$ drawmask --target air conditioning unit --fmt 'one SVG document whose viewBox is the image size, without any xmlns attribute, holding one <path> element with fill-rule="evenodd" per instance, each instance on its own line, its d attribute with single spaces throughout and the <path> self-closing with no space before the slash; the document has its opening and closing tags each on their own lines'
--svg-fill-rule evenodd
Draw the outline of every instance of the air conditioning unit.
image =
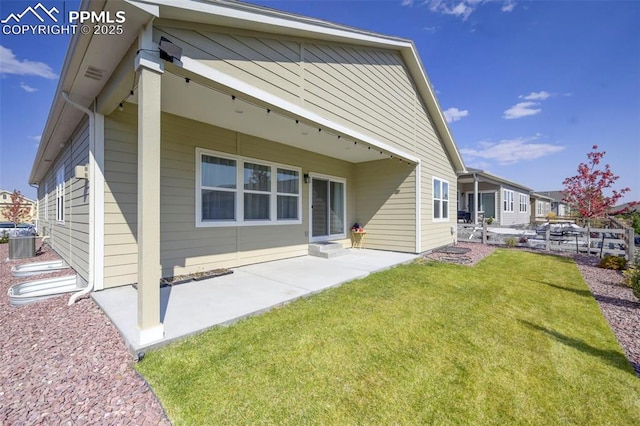
<svg viewBox="0 0 640 426">
<path fill-rule="evenodd" d="M 28 258 L 35 257 L 36 252 L 35 245 L 36 236 L 18 236 L 14 237 L 9 237 L 9 260 Z"/>
</svg>

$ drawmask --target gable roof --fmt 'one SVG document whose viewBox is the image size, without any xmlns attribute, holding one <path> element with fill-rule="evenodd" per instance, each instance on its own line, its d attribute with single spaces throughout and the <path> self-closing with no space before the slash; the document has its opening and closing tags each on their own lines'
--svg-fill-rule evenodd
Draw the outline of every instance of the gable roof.
<svg viewBox="0 0 640 426">
<path fill-rule="evenodd" d="M 554 190 L 552 191 L 538 191 L 539 194 L 547 196 L 553 199 L 554 202 L 566 203 L 563 199 L 565 196 L 564 191 L 560 190 Z"/>
<path fill-rule="evenodd" d="M 459 172 L 465 171 L 464 163 L 453 138 L 413 42 L 405 39 L 370 32 L 322 20 L 235 1 L 219 0 L 183 0 L 179 2 L 172 0 L 129 0 L 125 2 L 113 0 L 102 2 L 83 0 L 79 10 L 116 12 L 123 9 L 126 13 L 123 34 L 116 44 L 110 36 L 75 33 L 71 39 L 54 99 L 30 176 L 30 183 L 37 183 L 43 178 L 51 163 L 57 156 L 84 114 L 64 102 L 61 93 L 66 92 L 81 105 L 89 107 L 100 92 L 144 25 L 156 18 L 230 27 L 275 34 L 293 36 L 393 50 L 400 53 L 415 84 L 418 95 L 425 105 L 453 166 Z M 104 70 L 105 77 L 100 81 L 85 82 L 82 75 L 89 65 Z"/>
<path fill-rule="evenodd" d="M 474 174 L 480 177 L 485 181 L 487 181 L 499 184 L 504 184 L 521 189 L 525 192 L 532 193 L 533 189 L 530 188 L 513 181 L 507 179 L 490 173 L 479 169 L 468 167 L 466 171 L 458 174 L 458 179 L 468 179 L 473 177 Z"/>
</svg>

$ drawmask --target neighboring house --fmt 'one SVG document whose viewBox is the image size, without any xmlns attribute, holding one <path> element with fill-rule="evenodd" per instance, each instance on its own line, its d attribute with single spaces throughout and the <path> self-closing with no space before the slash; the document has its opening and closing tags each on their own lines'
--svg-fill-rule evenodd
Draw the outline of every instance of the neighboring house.
<svg viewBox="0 0 640 426">
<path fill-rule="evenodd" d="M 484 216 L 485 219 L 490 217 L 494 219 L 494 224 L 507 225 L 529 224 L 531 220 L 530 207 L 530 194 L 534 191 L 529 188 L 479 169 L 467 168 L 467 172 L 458 173 L 458 210 L 469 212 L 472 223 L 479 223 Z M 479 209 L 475 209 L 475 205 L 479 205 Z"/>
<path fill-rule="evenodd" d="M 9 221 L 9 218 L 6 217 L 3 212 L 5 208 L 12 205 L 12 201 L 11 196 L 14 192 L 0 189 L 0 221 Z M 36 201 L 35 201 L 23 196 L 24 202 L 30 211 L 28 218 L 25 220 L 28 222 L 34 221 L 37 217 Z"/>
<path fill-rule="evenodd" d="M 553 198 L 535 192 L 530 194 L 531 204 L 531 223 L 546 221 L 549 214 L 552 211 L 551 206 L 553 202 Z"/>
<path fill-rule="evenodd" d="M 95 290 L 137 283 L 141 345 L 161 338 L 159 283 L 161 277 L 307 255 L 309 242 L 330 240 L 349 245 L 350 229 L 355 221 L 367 229 L 367 248 L 417 253 L 453 243 L 458 173 L 465 171 L 463 163 L 412 42 L 252 5 L 225 1 L 83 1 L 81 8 L 91 12 L 126 13 L 121 36 L 73 34 L 29 182 L 38 184 L 42 223 L 46 222 L 51 245 Z"/>
<path fill-rule="evenodd" d="M 539 191 L 538 194 L 543 195 L 549 197 L 553 200 L 551 203 L 551 211 L 557 216 L 561 217 L 565 217 L 570 216 L 570 208 L 568 204 L 564 200 L 565 195 L 563 191 Z"/>
</svg>

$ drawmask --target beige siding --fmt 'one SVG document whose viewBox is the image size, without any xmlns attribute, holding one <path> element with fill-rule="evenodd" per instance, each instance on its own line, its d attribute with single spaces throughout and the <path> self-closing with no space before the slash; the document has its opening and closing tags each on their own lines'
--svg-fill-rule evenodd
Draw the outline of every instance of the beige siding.
<svg viewBox="0 0 640 426">
<path fill-rule="evenodd" d="M 416 231 L 415 210 L 415 169 L 405 164 L 390 160 L 381 160 L 356 164 L 356 212 L 355 221 L 364 226 L 367 232 L 365 240 L 365 248 L 380 249 L 407 252 L 415 252 L 415 235 Z"/>
<path fill-rule="evenodd" d="M 210 31 L 206 29 L 192 30 L 162 26 L 154 29 L 154 39 L 159 40 L 161 36 L 167 37 L 183 48 L 183 54 L 191 58 L 196 59 L 217 70 L 248 82 L 254 86 L 290 101 L 297 102 L 300 95 L 300 48 L 299 43 L 262 37 L 260 38 L 234 33 Z"/>
<path fill-rule="evenodd" d="M 89 161 L 89 129 L 88 120 L 84 119 L 79 125 L 65 148 L 53 163 L 51 168 L 39 186 L 38 195 L 40 203 L 39 222 L 39 230 L 41 235 L 49 235 L 51 247 L 77 272 L 81 279 L 88 281 L 89 277 L 89 184 L 87 180 L 74 178 L 75 165 L 87 165 Z M 56 172 L 60 167 L 64 167 L 65 182 L 64 187 L 64 223 L 56 222 Z M 48 198 L 44 195 L 48 189 Z"/>
<path fill-rule="evenodd" d="M 302 225 L 282 225 L 204 228 L 195 226 L 195 186 L 196 148 L 203 148 L 302 168 L 303 173 L 319 173 L 347 179 L 347 194 L 354 193 L 355 171 L 353 164 L 327 157 L 164 113 L 162 118 L 161 175 L 161 260 L 163 276 L 177 275 L 217 268 L 226 268 L 308 254 L 309 203 L 308 199 L 309 185 L 302 183 Z M 136 165 L 136 106 L 127 104 L 123 112 L 116 112 L 105 119 L 105 288 L 133 283 L 137 280 L 136 210 L 137 206 Z M 347 225 L 354 222 L 355 200 L 350 196 L 347 201 Z"/>
</svg>

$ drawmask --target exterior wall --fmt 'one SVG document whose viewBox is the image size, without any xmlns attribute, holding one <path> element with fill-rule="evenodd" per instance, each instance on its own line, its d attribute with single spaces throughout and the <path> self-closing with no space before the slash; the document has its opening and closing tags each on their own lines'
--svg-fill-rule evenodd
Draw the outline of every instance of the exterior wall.
<svg viewBox="0 0 640 426">
<path fill-rule="evenodd" d="M 499 221 L 500 225 L 513 225 L 526 224 L 530 223 L 530 206 L 529 193 L 520 191 L 515 187 L 504 185 L 502 185 L 499 194 L 499 209 L 501 213 L 501 216 Z M 505 211 L 504 207 L 503 190 L 509 190 L 513 192 L 514 207 L 512 212 Z M 525 213 L 520 211 L 520 194 L 527 196 L 526 209 Z"/>
<path fill-rule="evenodd" d="M 451 225 L 455 223 L 457 178 L 451 162 L 399 53 L 391 50 L 375 49 L 286 37 L 276 40 L 273 35 L 239 31 L 229 28 L 208 27 L 176 22 L 161 22 L 155 30 L 155 39 L 164 35 L 182 46 L 184 54 L 216 69 L 232 75 L 268 92 L 297 103 L 316 113 L 422 158 L 420 177 L 421 203 L 421 247 L 423 251 L 452 243 Z M 449 181 L 449 221 L 433 222 L 432 182 L 434 177 Z M 415 217 L 403 226 L 416 227 Z M 367 235 L 367 243 L 373 242 L 372 235 Z M 413 246 L 415 252 L 415 236 Z"/>
<path fill-rule="evenodd" d="M 531 211 L 531 222 L 535 222 L 538 220 L 546 220 L 546 216 L 551 212 L 551 202 L 546 200 L 538 199 L 531 196 L 531 205 L 530 203 Z"/>
<path fill-rule="evenodd" d="M 300 167 L 303 173 L 317 173 L 347 179 L 347 205 L 346 228 L 356 221 L 355 185 L 356 170 L 353 164 L 172 115 L 163 113 L 161 152 L 161 260 L 163 277 L 220 268 L 226 268 L 308 254 L 309 239 L 309 185 L 302 183 L 302 224 L 291 225 L 239 226 L 204 228 L 195 226 L 195 148 L 202 148 Z M 136 242 L 137 200 L 137 138 L 136 105 L 126 104 L 123 112 L 117 111 L 105 119 L 105 288 L 134 283 L 137 279 L 137 246 Z M 346 237 L 340 242 L 348 244 Z"/>
<path fill-rule="evenodd" d="M 405 252 L 415 252 L 416 219 L 415 212 L 416 203 L 415 194 L 416 172 L 414 167 L 410 167 L 405 163 L 401 164 L 392 160 L 380 160 L 356 164 L 356 173 L 355 196 L 356 200 L 355 215 L 355 222 L 364 226 L 367 232 L 365 243 L 366 248 L 400 251 Z"/>
<path fill-rule="evenodd" d="M 39 216 L 39 231 L 41 235 L 50 235 L 49 244 L 75 271 L 81 279 L 88 282 L 89 274 L 89 184 L 87 180 L 74 178 L 75 166 L 89 164 L 89 124 L 86 117 L 79 125 L 65 148 L 53 163 L 44 180 L 39 183 L 38 196 L 40 209 Z M 64 169 L 64 222 L 57 222 L 56 217 L 56 172 L 62 165 Z M 48 189 L 48 196 L 44 195 Z"/>
<path fill-rule="evenodd" d="M 154 39 L 158 40 L 162 35 L 183 47 L 183 54 L 200 61 L 210 67 L 247 82 L 252 85 L 289 101 L 298 102 L 302 86 L 300 57 L 301 51 L 300 42 L 264 37 L 249 36 L 229 28 L 204 27 L 186 23 L 173 22 L 154 28 Z"/>
</svg>

